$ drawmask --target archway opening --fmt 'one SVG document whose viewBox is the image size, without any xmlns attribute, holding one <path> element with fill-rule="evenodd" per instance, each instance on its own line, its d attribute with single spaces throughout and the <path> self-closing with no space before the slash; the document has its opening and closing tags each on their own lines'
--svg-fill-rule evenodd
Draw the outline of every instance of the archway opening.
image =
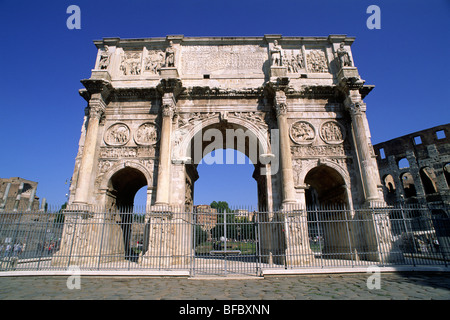
<svg viewBox="0 0 450 320">
<path fill-rule="evenodd" d="M 419 172 L 422 182 L 424 189 L 425 194 L 428 195 L 433 194 L 438 192 L 437 188 L 436 183 L 435 184 L 436 178 L 434 172 L 431 168 L 427 167 L 422 167 Z"/>
<path fill-rule="evenodd" d="M 390 174 L 386 174 L 388 175 L 384 176 L 383 181 L 385 189 L 385 199 L 387 203 L 391 205 L 395 204 L 396 200 L 396 187 L 393 176 Z"/>
<path fill-rule="evenodd" d="M 186 205 L 190 201 L 198 205 L 203 204 L 209 204 L 213 201 L 227 201 L 230 206 L 252 209 L 267 208 L 267 189 L 266 177 L 262 174 L 260 156 L 264 151 L 260 140 L 255 132 L 229 119 L 213 123 L 202 128 L 195 133 L 191 140 L 187 154 L 192 159 L 192 164 L 186 167 L 186 190 L 191 189 L 192 197 L 186 196 Z M 198 182 L 193 187 L 194 183 L 198 178 Z"/>
<path fill-rule="evenodd" d="M 233 149 L 217 149 L 207 154 L 197 166 L 198 179 L 195 183 L 193 198 L 195 213 L 195 254 L 199 257 L 209 256 L 209 253 L 226 248 L 230 250 L 239 250 L 241 255 L 232 258 L 244 261 L 253 261 L 256 254 L 256 238 L 252 222 L 254 218 L 254 210 L 258 205 L 257 184 L 253 176 L 256 167 L 245 155 Z"/>
<path fill-rule="evenodd" d="M 320 206 L 318 207 L 331 206 L 344 206 L 348 205 L 348 201 L 345 182 L 341 175 L 334 169 L 325 165 L 321 165 L 309 171 L 305 177 L 305 184 L 310 187 L 305 192 L 305 198 L 307 207 Z"/>
<path fill-rule="evenodd" d="M 444 175 L 448 186 L 450 189 L 450 163 L 446 163 L 448 164 L 445 164 L 444 169 L 443 167 Z"/>
<path fill-rule="evenodd" d="M 305 190 L 305 197 L 307 208 L 307 212 L 308 230 L 311 250 L 316 253 L 320 253 L 323 257 L 337 259 L 348 259 L 351 255 L 351 241 L 349 236 L 347 211 L 345 210 L 348 204 L 348 199 L 345 182 L 342 176 L 334 169 L 325 165 L 321 165 L 310 170 L 305 177 L 305 184 L 310 187 Z"/>
<path fill-rule="evenodd" d="M 255 261 L 257 249 L 257 239 L 253 222 L 256 217 L 253 211 L 267 209 L 267 176 L 263 174 L 261 169 L 264 165 L 260 161 L 260 155 L 266 153 L 262 145 L 264 140 L 252 127 L 251 122 L 247 124 L 249 128 L 245 127 L 242 119 L 228 118 L 224 114 L 224 118 L 199 128 L 192 137 L 186 155 L 192 159 L 192 164 L 186 166 L 186 204 L 192 203 L 199 206 L 195 206 L 194 252 L 197 257 L 209 256 L 210 252 L 222 251 L 224 248 L 241 253 L 232 258 L 245 262 Z M 216 210 L 207 207 L 214 201 L 221 206 L 226 201 L 225 208 L 222 206 Z M 219 259 L 230 259 L 223 256 Z"/>
<path fill-rule="evenodd" d="M 135 212 L 135 200 L 142 202 L 142 193 L 146 191 L 147 181 L 145 175 L 137 169 L 129 167 L 126 167 L 114 173 L 109 182 L 110 207 L 112 211 L 117 213 L 120 218 L 119 224 L 122 230 L 125 254 L 125 258 L 132 261 L 137 261 L 139 252 L 142 248 L 144 240 L 144 218 L 145 210 L 142 212 Z M 138 199 L 135 198 L 139 191 Z"/>
<path fill-rule="evenodd" d="M 403 185 L 404 193 L 404 197 L 407 199 L 413 197 L 414 197 L 417 195 L 414 181 L 412 174 L 408 172 L 404 172 L 400 177 Z"/>
<path fill-rule="evenodd" d="M 214 201 L 226 201 L 231 208 L 238 207 L 243 209 L 244 207 L 251 208 L 256 208 L 258 203 L 257 183 L 253 176 L 255 169 L 254 165 L 249 158 L 237 150 L 229 149 L 218 149 L 207 154 L 197 166 L 198 179 L 195 183 L 193 201 L 195 205 L 209 205 Z"/>
</svg>

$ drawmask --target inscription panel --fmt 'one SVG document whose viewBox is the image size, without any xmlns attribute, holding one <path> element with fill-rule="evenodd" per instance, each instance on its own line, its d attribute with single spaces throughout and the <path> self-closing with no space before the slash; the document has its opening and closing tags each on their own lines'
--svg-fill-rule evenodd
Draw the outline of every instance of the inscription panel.
<svg viewBox="0 0 450 320">
<path fill-rule="evenodd" d="M 265 62 L 268 60 L 268 53 L 266 47 L 255 45 L 243 45 L 239 46 L 223 45 L 221 46 L 186 46 L 182 48 L 181 63 L 181 73 L 188 75 L 193 75 L 214 73 L 219 74 L 237 74 L 250 73 L 263 75 Z"/>
</svg>

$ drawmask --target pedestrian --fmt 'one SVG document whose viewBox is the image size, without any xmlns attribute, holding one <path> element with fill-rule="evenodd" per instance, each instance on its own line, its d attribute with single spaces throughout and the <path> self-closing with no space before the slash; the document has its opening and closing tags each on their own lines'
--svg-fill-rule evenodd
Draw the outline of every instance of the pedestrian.
<svg viewBox="0 0 450 320">
<path fill-rule="evenodd" d="M 7 247 L 6 245 L 5 255 L 4 255 L 5 257 L 9 256 L 12 248 L 10 244 L 8 243 Z"/>
<path fill-rule="evenodd" d="M 433 241 L 433 245 L 435 252 L 439 252 L 439 241 L 435 238 Z"/>
</svg>

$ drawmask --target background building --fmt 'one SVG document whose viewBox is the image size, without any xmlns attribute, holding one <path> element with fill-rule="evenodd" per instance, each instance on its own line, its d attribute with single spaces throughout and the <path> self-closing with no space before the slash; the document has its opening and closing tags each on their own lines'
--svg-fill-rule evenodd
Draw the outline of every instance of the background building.
<svg viewBox="0 0 450 320">
<path fill-rule="evenodd" d="M 381 143 L 374 146 L 386 201 L 388 204 L 405 203 L 411 204 L 416 203 L 427 204 L 450 204 L 450 124 L 445 124 L 416 132 Z"/>
<path fill-rule="evenodd" d="M 13 177 L 8 179 L 0 178 L 0 212 L 27 211 L 39 211 L 39 199 L 36 195 L 36 192 L 38 183 L 17 177 Z"/>
</svg>

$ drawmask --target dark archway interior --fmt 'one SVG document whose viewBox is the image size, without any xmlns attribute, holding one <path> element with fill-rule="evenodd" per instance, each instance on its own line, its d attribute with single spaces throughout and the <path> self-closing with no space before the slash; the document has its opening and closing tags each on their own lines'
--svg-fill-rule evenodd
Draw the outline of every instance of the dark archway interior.
<svg viewBox="0 0 450 320">
<path fill-rule="evenodd" d="M 310 243 L 311 249 L 320 251 L 322 255 L 331 258 L 346 258 L 350 247 L 350 240 L 347 235 L 346 225 L 345 221 L 349 218 L 346 214 L 345 208 L 348 204 L 348 198 L 345 186 L 345 182 L 341 175 L 334 169 L 325 165 L 321 165 L 309 171 L 305 178 L 305 183 L 310 186 L 305 192 L 306 202 L 308 209 L 313 209 L 307 211 L 308 229 L 309 236 L 312 241 Z M 337 256 L 329 253 L 339 253 Z"/>
<path fill-rule="evenodd" d="M 321 165 L 309 171 L 305 178 L 305 183 L 311 187 L 305 191 L 306 202 L 307 206 L 340 205 L 347 205 L 348 203 L 345 186 L 345 182 L 341 175 L 334 169 L 325 165 Z"/>
<path fill-rule="evenodd" d="M 422 183 L 424 188 L 425 194 L 430 194 L 437 193 L 437 188 L 435 183 L 433 180 L 433 176 L 434 176 L 433 172 L 430 168 L 426 167 L 425 168 L 421 168 L 419 172 Z"/>
<path fill-rule="evenodd" d="M 132 211 L 135 196 L 138 190 L 147 184 L 145 176 L 139 170 L 129 167 L 120 170 L 114 174 L 111 178 L 110 182 L 111 192 L 115 195 L 116 199 L 116 208 L 122 211 Z"/>
<path fill-rule="evenodd" d="M 143 173 L 134 168 L 127 167 L 118 171 L 111 177 L 110 184 L 110 192 L 115 198 L 115 205 L 112 209 L 118 211 L 121 220 L 120 224 L 123 232 L 124 247 L 127 258 L 131 258 L 130 247 L 130 240 L 132 231 L 134 198 L 138 190 L 147 184 L 147 181 Z"/>
</svg>

